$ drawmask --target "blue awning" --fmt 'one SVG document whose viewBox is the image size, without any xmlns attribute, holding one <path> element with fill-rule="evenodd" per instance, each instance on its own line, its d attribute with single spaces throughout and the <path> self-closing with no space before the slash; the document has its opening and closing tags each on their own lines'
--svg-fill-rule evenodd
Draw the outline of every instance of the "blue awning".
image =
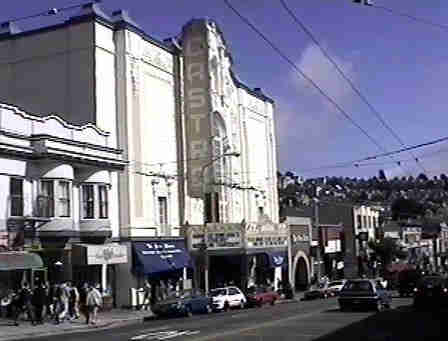
<svg viewBox="0 0 448 341">
<path fill-rule="evenodd" d="M 134 271 L 141 275 L 146 275 L 154 277 L 161 276 L 186 268 L 191 267 L 192 263 L 188 252 L 186 249 L 184 240 L 177 240 L 167 239 L 165 240 L 143 242 L 133 242 L 133 251 L 134 255 L 133 260 Z"/>
<path fill-rule="evenodd" d="M 267 253 L 269 260 L 270 267 L 279 267 L 279 266 L 283 267 L 287 267 L 288 265 L 288 261 L 287 252 L 285 251 L 275 251 L 273 252 L 269 252 Z"/>
</svg>

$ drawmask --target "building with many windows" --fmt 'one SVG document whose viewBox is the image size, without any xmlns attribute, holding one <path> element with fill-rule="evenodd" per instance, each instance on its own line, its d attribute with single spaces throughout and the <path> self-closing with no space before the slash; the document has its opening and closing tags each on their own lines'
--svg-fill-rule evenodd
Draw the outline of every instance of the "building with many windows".
<svg viewBox="0 0 448 341">
<path fill-rule="evenodd" d="M 81 6 L 80 11 L 61 24 L 21 33 L 12 23 L 4 23 L 0 32 L 0 95 L 3 100 L 14 103 L 34 112 L 61 112 L 69 123 L 81 125 L 91 123 L 110 133 L 109 140 L 112 145 L 123 150 L 123 158 L 130 163 L 118 178 L 118 206 L 116 211 L 119 215 L 117 242 L 126 246 L 129 262 L 117 267 L 120 291 L 117 297 L 119 305 L 130 305 L 129 289 L 140 287 L 145 279 L 149 279 L 154 287 L 169 279 L 175 280 L 191 278 L 187 270 L 199 265 L 202 252 L 192 248 L 193 260 L 186 249 L 196 234 L 203 234 L 202 249 L 210 243 L 208 229 L 216 230 L 223 246 L 215 252 L 207 269 L 220 267 L 223 262 L 241 269 L 242 285 L 247 281 L 249 264 L 254 262 L 250 255 L 257 254 L 261 278 L 279 279 L 281 270 L 270 262 L 275 252 L 286 254 L 287 236 L 284 226 L 278 224 L 278 202 L 276 180 L 277 167 L 274 122 L 274 102 L 258 88 L 249 88 L 234 73 L 232 56 L 219 26 L 213 20 L 195 19 L 184 25 L 178 36 L 162 41 L 150 36 L 122 10 L 106 13 L 97 1 Z M 101 210 L 92 207 L 92 198 L 101 197 L 101 187 L 83 188 L 83 209 L 88 216 L 101 215 Z M 231 247 L 234 238 L 240 238 L 242 248 Z M 240 234 L 227 234 L 237 226 Z M 46 87 L 40 86 L 45 78 Z"/>
<path fill-rule="evenodd" d="M 118 191 L 116 174 L 124 169 L 125 163 L 122 158 L 122 151 L 115 148 L 108 133 L 91 124 L 80 126 L 71 125 L 55 115 L 41 117 L 30 114 L 14 106 L 0 103 L 0 162 L 2 166 L 0 177 L 0 209 L 3 213 L 0 222 L 0 259 L 0 274 L 3 284 L 12 287 L 20 284 L 24 278 L 32 284 L 36 276 L 54 283 L 66 279 L 72 279 L 76 281 L 95 282 L 112 289 L 114 267 L 107 268 L 107 264 L 114 264 L 127 261 L 122 246 L 107 242 L 119 232 L 117 199 Z M 83 257 L 83 253 L 94 254 L 93 258 Z M 111 256 L 105 259 L 104 252 L 110 252 Z M 24 269 L 34 270 L 30 272 L 23 273 Z"/>
</svg>

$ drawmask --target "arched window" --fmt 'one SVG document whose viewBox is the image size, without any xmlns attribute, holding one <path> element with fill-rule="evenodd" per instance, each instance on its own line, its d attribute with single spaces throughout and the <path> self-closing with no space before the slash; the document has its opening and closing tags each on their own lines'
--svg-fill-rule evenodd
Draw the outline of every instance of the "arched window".
<svg viewBox="0 0 448 341">
<path fill-rule="evenodd" d="M 215 204 L 217 216 L 216 217 L 216 221 L 220 221 L 224 222 L 228 220 L 228 211 L 225 205 L 227 204 L 228 200 L 230 186 L 225 186 L 231 184 L 231 172 L 230 161 L 228 157 L 223 157 L 214 162 L 214 173 L 216 182 L 219 184 L 216 188 L 216 200 Z M 213 154 L 215 158 L 228 152 L 230 148 L 228 141 L 225 123 L 224 121 L 219 113 L 214 113 L 213 150 Z"/>
</svg>

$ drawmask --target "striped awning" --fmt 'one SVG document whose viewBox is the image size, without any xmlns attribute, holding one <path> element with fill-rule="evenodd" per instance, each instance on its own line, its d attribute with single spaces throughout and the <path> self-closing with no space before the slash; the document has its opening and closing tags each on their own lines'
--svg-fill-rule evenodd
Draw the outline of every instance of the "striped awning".
<svg viewBox="0 0 448 341">
<path fill-rule="evenodd" d="M 23 270 L 28 269 L 39 268 L 43 267 L 43 263 L 41 257 L 35 253 L 23 252 L 0 252 L 0 271 Z"/>
</svg>

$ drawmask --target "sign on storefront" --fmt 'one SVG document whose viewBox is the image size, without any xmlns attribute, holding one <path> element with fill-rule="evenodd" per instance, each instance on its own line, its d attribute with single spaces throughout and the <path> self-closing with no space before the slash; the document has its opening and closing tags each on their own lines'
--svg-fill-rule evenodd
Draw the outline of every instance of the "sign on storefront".
<svg viewBox="0 0 448 341">
<path fill-rule="evenodd" d="M 90 265 L 113 264 L 119 264 L 128 262 L 127 249 L 125 245 L 111 243 L 109 244 L 96 245 L 90 244 L 74 244 L 72 247 L 72 260 L 74 264 L 81 265 Z"/>
</svg>

